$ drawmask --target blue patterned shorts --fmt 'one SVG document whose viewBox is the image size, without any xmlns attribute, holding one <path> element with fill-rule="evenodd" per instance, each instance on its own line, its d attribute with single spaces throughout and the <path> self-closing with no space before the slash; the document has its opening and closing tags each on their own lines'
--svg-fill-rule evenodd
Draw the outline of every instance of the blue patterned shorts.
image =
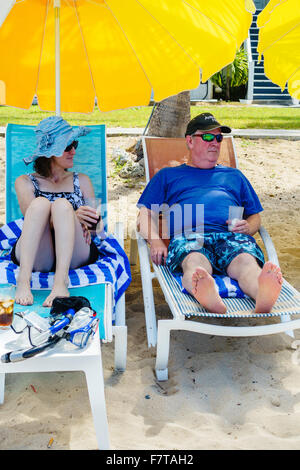
<svg viewBox="0 0 300 470">
<path fill-rule="evenodd" d="M 257 259 L 258 264 L 262 267 L 264 263 L 264 256 L 262 251 L 252 236 L 243 234 L 239 234 L 231 232 L 211 232 L 213 233 L 197 234 L 190 235 L 188 239 L 183 236 L 174 238 L 169 245 L 166 263 L 171 272 L 182 272 L 181 264 L 184 258 L 191 252 L 199 252 L 206 256 L 211 264 L 216 274 L 227 274 L 226 269 L 234 258 L 241 253 L 249 253 Z"/>
</svg>

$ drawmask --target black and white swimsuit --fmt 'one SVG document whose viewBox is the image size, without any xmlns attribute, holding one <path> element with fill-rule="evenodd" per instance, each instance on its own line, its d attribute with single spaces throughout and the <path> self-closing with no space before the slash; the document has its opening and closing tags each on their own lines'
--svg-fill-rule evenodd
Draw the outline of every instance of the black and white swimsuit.
<svg viewBox="0 0 300 470">
<path fill-rule="evenodd" d="M 44 197 L 48 199 L 48 200 L 52 202 L 59 198 L 64 198 L 68 200 L 72 205 L 75 211 L 81 206 L 85 204 L 85 200 L 80 188 L 78 173 L 74 172 L 73 177 L 74 192 L 56 192 L 40 191 L 39 184 L 36 178 L 33 174 L 28 174 L 28 175 L 32 182 L 34 187 L 34 193 L 35 197 Z"/>
<path fill-rule="evenodd" d="M 56 192 L 40 191 L 39 184 L 36 178 L 33 174 L 28 174 L 28 175 L 32 182 L 34 187 L 34 193 L 35 197 L 44 197 L 52 202 L 59 198 L 66 198 L 72 205 L 75 212 L 80 206 L 85 205 L 85 200 L 80 188 L 78 173 L 73 172 L 73 178 L 74 192 Z M 90 253 L 89 258 L 85 264 L 86 265 L 95 263 L 99 256 L 99 252 L 95 243 L 91 240 L 90 249 Z M 15 252 L 16 244 L 12 247 L 11 255 L 11 259 L 14 264 L 19 265 Z M 52 233 L 54 246 L 55 244 L 54 232 L 53 235 Z M 51 270 L 51 271 L 55 271 L 55 263 Z"/>
</svg>

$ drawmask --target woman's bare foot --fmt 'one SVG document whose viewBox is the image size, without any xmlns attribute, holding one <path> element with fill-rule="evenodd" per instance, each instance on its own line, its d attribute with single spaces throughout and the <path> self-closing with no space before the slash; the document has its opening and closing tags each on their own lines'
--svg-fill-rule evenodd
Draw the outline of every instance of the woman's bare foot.
<svg viewBox="0 0 300 470">
<path fill-rule="evenodd" d="M 52 303 L 55 297 L 69 297 L 70 295 L 65 283 L 56 283 L 58 284 L 54 284 L 52 289 L 49 295 L 45 300 L 43 304 L 44 307 L 51 307 L 52 305 Z"/>
<path fill-rule="evenodd" d="M 22 305 L 32 305 L 33 303 L 33 296 L 31 292 L 30 283 L 31 282 L 25 281 L 24 282 L 19 279 L 18 279 L 16 288 L 15 297 L 15 303 Z"/>
<path fill-rule="evenodd" d="M 215 282 L 213 278 L 205 269 L 201 268 L 197 268 L 192 277 L 193 288 L 192 291 L 193 295 L 203 307 L 207 309 L 209 312 L 213 313 L 226 314 L 226 307 L 218 293 L 216 289 Z"/>
<path fill-rule="evenodd" d="M 279 267 L 272 263 L 268 261 L 263 267 L 258 279 L 258 293 L 256 298 L 256 302 L 255 313 L 269 313 L 274 305 L 280 293 L 282 285 L 283 280 L 281 272 Z"/>
</svg>

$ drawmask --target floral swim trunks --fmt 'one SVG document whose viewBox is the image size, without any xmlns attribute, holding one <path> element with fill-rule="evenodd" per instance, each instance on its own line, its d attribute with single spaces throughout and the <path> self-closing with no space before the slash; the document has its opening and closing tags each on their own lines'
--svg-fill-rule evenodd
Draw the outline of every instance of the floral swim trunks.
<svg viewBox="0 0 300 470">
<path fill-rule="evenodd" d="M 196 233 L 192 234 L 187 238 L 183 236 L 176 237 L 169 243 L 168 254 L 166 263 L 171 272 L 182 272 L 181 264 L 184 258 L 191 252 L 199 252 L 206 256 L 210 262 L 216 274 L 222 274 L 226 275 L 226 269 L 234 258 L 241 253 L 249 253 L 257 259 L 258 264 L 262 267 L 264 263 L 264 256 L 262 251 L 252 236 L 244 234 L 239 234 L 231 232 L 213 232 L 202 234 Z"/>
</svg>

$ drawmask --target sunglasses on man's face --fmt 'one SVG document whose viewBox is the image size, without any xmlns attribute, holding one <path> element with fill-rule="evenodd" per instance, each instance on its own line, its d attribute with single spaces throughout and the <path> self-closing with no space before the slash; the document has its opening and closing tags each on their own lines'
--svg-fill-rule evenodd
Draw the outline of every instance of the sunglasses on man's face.
<svg viewBox="0 0 300 470">
<path fill-rule="evenodd" d="M 78 141 L 74 140 L 76 141 L 74 141 L 65 148 L 65 152 L 70 152 L 74 146 L 75 151 L 77 149 L 78 145 Z"/>
<path fill-rule="evenodd" d="M 203 141 L 207 142 L 211 142 L 214 141 L 215 138 L 218 143 L 222 142 L 223 138 L 223 136 L 222 134 L 218 134 L 207 133 L 203 134 L 195 134 L 191 136 L 194 137 L 201 137 Z"/>
</svg>

